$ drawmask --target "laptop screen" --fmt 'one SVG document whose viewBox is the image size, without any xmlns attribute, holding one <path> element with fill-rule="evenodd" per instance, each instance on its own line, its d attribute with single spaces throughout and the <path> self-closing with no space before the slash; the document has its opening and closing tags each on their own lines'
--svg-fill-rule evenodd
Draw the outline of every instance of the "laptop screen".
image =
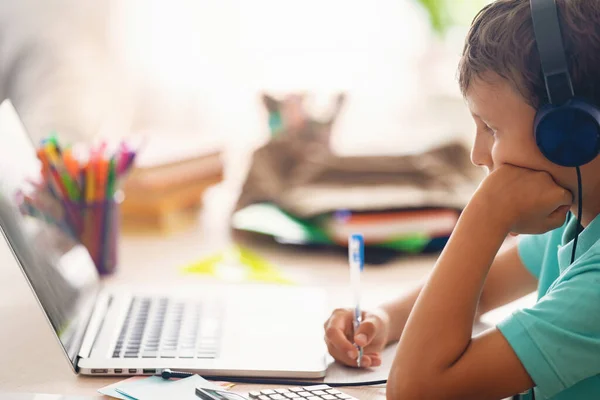
<svg viewBox="0 0 600 400">
<path fill-rule="evenodd" d="M 23 210 L 21 199 L 35 189 L 34 182 L 39 180 L 41 168 L 32 142 L 10 102 L 6 101 L 0 105 L 0 135 L 4 142 L 0 149 L 0 225 L 5 241 L 9 245 L 59 340 L 75 369 L 75 363 L 89 314 L 99 287 L 98 277 L 92 260 L 84 246 L 80 245 L 53 223 L 44 218 L 36 217 Z"/>
</svg>

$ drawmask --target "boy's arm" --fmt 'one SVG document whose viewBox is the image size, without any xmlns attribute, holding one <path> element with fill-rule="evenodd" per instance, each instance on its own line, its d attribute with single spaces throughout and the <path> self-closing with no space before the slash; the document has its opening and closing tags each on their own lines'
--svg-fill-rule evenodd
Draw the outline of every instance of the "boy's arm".
<svg viewBox="0 0 600 400">
<path fill-rule="evenodd" d="M 420 399 L 427 398 L 466 399 L 494 399 L 503 398 L 531 388 L 534 382 L 509 343 L 496 327 L 472 339 L 472 328 L 482 290 L 493 261 L 508 233 L 514 231 L 533 233 L 547 232 L 561 226 L 573 201 L 571 193 L 556 184 L 548 173 L 520 168 L 505 164 L 495 169 L 482 183 L 460 217 L 459 221 L 415 304 L 400 340 L 389 378 L 386 392 L 388 399 Z M 572 294 L 566 300 L 573 301 Z"/>
<path fill-rule="evenodd" d="M 525 267 L 519 256 L 517 245 L 514 241 L 495 257 L 484 285 L 479 303 L 478 314 L 479 315 L 518 299 L 534 291 L 537 286 L 537 279 Z M 399 340 L 406 324 L 409 315 L 422 289 L 422 284 L 410 292 L 392 301 L 379 306 L 390 316 L 389 342 L 394 342 Z"/>
<path fill-rule="evenodd" d="M 500 221 L 488 216 L 482 224 L 485 208 L 472 203 L 467 206 L 416 303 L 400 340 L 387 387 L 387 399 L 455 398 L 468 399 L 503 398 L 530 388 L 533 382 L 508 343 L 497 329 L 493 329 L 472 340 L 472 326 L 477 313 L 477 308 L 486 277 L 494 259 L 507 233 L 506 226 Z M 495 303 L 491 295 L 485 302 L 489 304 Z M 497 289 L 489 293 L 500 293 Z"/>
</svg>

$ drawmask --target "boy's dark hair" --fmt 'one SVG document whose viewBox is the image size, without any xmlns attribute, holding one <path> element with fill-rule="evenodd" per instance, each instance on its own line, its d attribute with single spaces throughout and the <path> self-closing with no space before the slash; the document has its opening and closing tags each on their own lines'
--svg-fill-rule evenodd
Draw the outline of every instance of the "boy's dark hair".
<svg viewBox="0 0 600 400">
<path fill-rule="evenodd" d="M 517 90 L 530 105 L 536 108 L 548 101 L 537 48 L 535 41 L 529 0 L 496 0 L 481 10 L 474 19 L 466 39 L 458 71 L 460 89 L 464 96 L 475 78 L 485 78 L 485 72 L 493 72 L 505 79 Z M 564 45 L 568 64 L 576 96 L 585 98 L 600 106 L 600 0 L 556 0 Z"/>
</svg>

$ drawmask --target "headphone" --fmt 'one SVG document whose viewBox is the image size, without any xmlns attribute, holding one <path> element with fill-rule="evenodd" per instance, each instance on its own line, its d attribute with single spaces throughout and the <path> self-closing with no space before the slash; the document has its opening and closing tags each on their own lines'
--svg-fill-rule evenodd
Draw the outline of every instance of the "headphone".
<svg viewBox="0 0 600 400">
<path fill-rule="evenodd" d="M 567 167 L 579 167 L 593 160 L 600 152 L 600 110 L 597 106 L 586 100 L 575 96 L 564 49 L 559 23 L 556 0 L 530 0 L 533 27 L 549 102 L 541 107 L 536 114 L 534 124 L 534 130 L 536 142 L 541 151 L 547 159 L 556 164 Z"/>
<path fill-rule="evenodd" d="M 538 50 L 549 103 L 543 105 L 537 110 L 534 122 L 534 133 L 537 145 L 544 156 L 550 161 L 560 166 L 576 168 L 578 184 L 578 222 L 572 250 L 571 263 L 575 260 L 577 241 L 580 232 L 582 209 L 582 188 L 580 167 L 592 161 L 600 152 L 600 109 L 594 104 L 575 95 L 569 71 L 560 28 L 556 0 L 530 0 L 534 35 Z M 531 399 L 535 400 L 535 393 L 532 387 L 528 392 Z M 522 398 L 521 394 L 512 398 Z"/>
</svg>

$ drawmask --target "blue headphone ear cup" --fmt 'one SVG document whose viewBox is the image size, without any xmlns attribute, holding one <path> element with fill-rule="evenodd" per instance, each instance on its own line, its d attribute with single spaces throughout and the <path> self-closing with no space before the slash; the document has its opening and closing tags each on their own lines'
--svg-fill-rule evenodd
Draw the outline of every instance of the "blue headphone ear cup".
<svg viewBox="0 0 600 400">
<path fill-rule="evenodd" d="M 534 124 L 534 131 L 537 145 L 546 158 L 556 164 L 567 167 L 574 167 L 586 164 L 594 159 L 600 153 L 600 110 L 586 101 L 576 99 L 572 99 L 563 105 L 558 107 L 547 105 L 538 110 Z"/>
</svg>

